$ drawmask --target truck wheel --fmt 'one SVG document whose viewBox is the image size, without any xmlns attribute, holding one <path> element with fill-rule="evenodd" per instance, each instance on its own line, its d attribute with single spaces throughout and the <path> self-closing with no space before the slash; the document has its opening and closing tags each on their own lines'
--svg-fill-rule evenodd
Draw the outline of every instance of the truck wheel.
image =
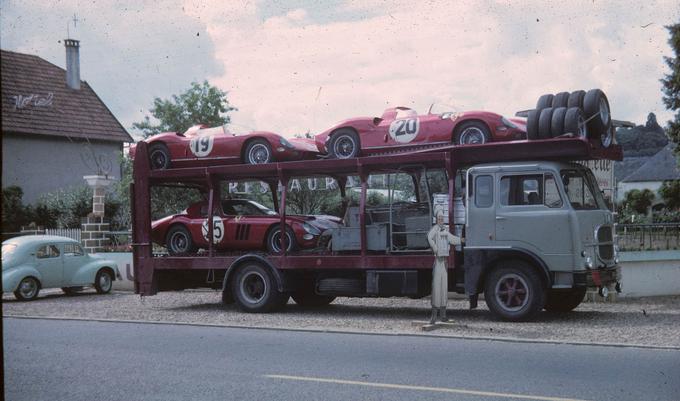
<svg viewBox="0 0 680 401">
<path fill-rule="evenodd" d="M 485 302 L 492 313 L 504 320 L 513 321 L 522 321 L 531 320 L 545 305 L 545 289 L 537 272 L 528 263 L 518 260 L 500 262 L 490 273 L 485 280 Z"/>
<path fill-rule="evenodd" d="M 277 224 L 275 228 L 271 229 L 267 237 L 266 242 L 266 247 L 269 253 L 278 253 L 282 250 L 280 225 Z M 286 252 L 290 252 L 297 249 L 297 245 L 294 232 L 290 227 L 286 227 L 286 234 L 285 238 L 286 248 Z"/>
<path fill-rule="evenodd" d="M 536 105 L 536 110 L 540 111 L 541 110 L 552 106 L 553 96 L 554 98 L 553 94 L 545 94 L 540 97 L 539 98 Z"/>
<path fill-rule="evenodd" d="M 94 286 L 98 294 L 105 294 L 110 292 L 112 288 L 113 276 L 109 269 L 100 269 L 97 274 L 95 279 Z"/>
<path fill-rule="evenodd" d="M 585 94 L 583 108 L 587 121 L 588 131 L 591 136 L 602 144 L 602 146 L 608 147 L 611 143 L 611 117 L 609 105 L 606 95 L 599 89 L 592 89 Z"/>
<path fill-rule="evenodd" d="M 174 225 L 168 232 L 166 236 L 166 246 L 170 255 L 184 254 L 188 254 L 196 252 L 196 247 L 194 244 L 191 234 L 187 228 L 182 225 Z"/>
<path fill-rule="evenodd" d="M 312 308 L 325 306 L 333 302 L 336 297 L 334 296 L 329 296 L 319 295 L 314 292 L 311 288 L 305 288 L 305 289 L 297 291 L 292 294 L 292 298 L 299 306 Z"/>
<path fill-rule="evenodd" d="M 577 107 L 583 109 L 583 101 L 586 94 L 587 93 L 583 90 L 576 90 L 578 91 L 571 92 L 568 99 L 567 104 L 567 108 Z"/>
<path fill-rule="evenodd" d="M 569 92 L 561 92 L 556 94 L 555 94 L 552 100 L 551 107 L 556 108 L 563 107 L 567 107 L 568 104 Z"/>
<path fill-rule="evenodd" d="M 360 152 L 360 142 L 356 133 L 350 129 L 340 129 L 332 135 L 330 145 L 328 150 L 330 158 L 343 159 L 347 159 L 357 157 Z"/>
<path fill-rule="evenodd" d="M 268 268 L 256 263 L 252 263 L 244 266 L 237 271 L 231 284 L 233 297 L 240 310 L 251 313 L 262 313 L 272 311 L 282 307 L 288 302 L 289 294 L 278 292 L 276 279 Z"/>
<path fill-rule="evenodd" d="M 550 107 L 541 110 L 539 118 L 538 127 L 538 133 L 539 139 L 549 139 L 551 136 L 551 128 L 552 116 L 554 109 Z"/>
<path fill-rule="evenodd" d="M 21 301 L 31 301 L 36 299 L 40 290 L 40 285 L 37 279 L 31 277 L 27 277 L 22 279 L 17 288 L 14 292 L 16 298 Z"/>
<path fill-rule="evenodd" d="M 567 107 L 559 107 L 554 110 L 552 115 L 550 133 L 552 138 L 562 135 L 564 132 L 564 126 L 565 116 L 567 111 Z"/>
<path fill-rule="evenodd" d="M 587 137 L 588 131 L 583 112 L 580 108 L 575 107 L 567 109 L 565 116 L 564 125 L 564 133 L 571 133 L 578 137 L 584 138 Z"/>
<path fill-rule="evenodd" d="M 170 166 L 170 154 L 169 150 L 165 144 L 161 143 L 153 143 L 148 150 L 150 165 L 151 170 L 159 170 L 168 169 Z"/>
<path fill-rule="evenodd" d="M 576 288 L 569 291 L 557 291 L 555 290 L 549 291 L 547 297 L 544 309 L 551 312 L 569 312 L 576 308 L 583 300 L 586 293 L 586 287 Z"/>
<path fill-rule="evenodd" d="M 535 109 L 528 112 L 527 121 L 527 139 L 532 140 L 539 139 L 538 130 L 538 125 L 540 113 L 541 112 L 539 109 Z"/>
</svg>

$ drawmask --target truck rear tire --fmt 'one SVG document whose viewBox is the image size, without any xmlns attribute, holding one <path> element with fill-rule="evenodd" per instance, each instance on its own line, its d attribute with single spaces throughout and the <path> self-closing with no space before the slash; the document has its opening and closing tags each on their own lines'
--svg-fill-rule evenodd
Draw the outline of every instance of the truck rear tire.
<svg viewBox="0 0 680 401">
<path fill-rule="evenodd" d="M 532 140 L 539 139 L 538 130 L 538 126 L 539 118 L 541 110 L 536 109 L 528 111 L 527 124 L 527 139 Z"/>
<path fill-rule="evenodd" d="M 583 90 L 576 90 L 578 91 L 571 92 L 569 96 L 567 104 L 567 108 L 577 107 L 583 109 L 583 101 L 586 94 L 587 93 Z"/>
<path fill-rule="evenodd" d="M 567 110 L 565 107 L 559 107 L 553 111 L 551 122 L 551 130 L 550 128 L 551 137 L 557 137 L 564 134 L 564 125 L 565 117 Z"/>
<path fill-rule="evenodd" d="M 611 124 L 611 115 L 608 100 L 605 94 L 599 89 L 592 89 L 585 94 L 583 108 L 587 122 L 589 136 L 599 142 L 602 146 L 607 147 L 612 143 Z"/>
<path fill-rule="evenodd" d="M 277 281 L 272 272 L 266 267 L 258 263 L 250 263 L 243 266 L 237 270 L 231 284 L 232 294 L 237 305 L 241 311 L 251 313 L 263 313 L 273 311 L 282 308 L 287 302 L 289 298 L 289 294 L 280 292 L 278 289 Z"/>
<path fill-rule="evenodd" d="M 555 94 L 552 100 L 552 104 L 551 107 L 556 108 L 563 107 L 567 107 L 568 104 L 569 92 L 562 92 Z"/>
<path fill-rule="evenodd" d="M 569 312 L 576 308 L 583 300 L 586 294 L 586 290 L 585 286 L 580 288 L 576 288 L 569 291 L 558 291 L 554 290 L 548 291 L 546 302 L 544 308 L 546 311 L 553 312 Z"/>
<path fill-rule="evenodd" d="M 298 305 L 302 307 L 315 308 L 326 306 L 333 302 L 336 297 L 316 294 L 310 287 L 305 289 L 296 291 L 292 294 L 292 298 Z"/>
<path fill-rule="evenodd" d="M 539 139 L 547 139 L 551 138 L 551 127 L 552 117 L 554 109 L 550 107 L 541 110 L 539 119 L 538 128 L 538 133 Z"/>
<path fill-rule="evenodd" d="M 489 309 L 495 316 L 508 321 L 527 321 L 536 316 L 544 308 L 546 293 L 545 288 L 537 271 L 529 264 L 520 260 L 501 261 L 486 277 L 484 299 Z"/>
<path fill-rule="evenodd" d="M 554 95 L 552 94 L 545 94 L 540 97 L 539 98 L 536 105 L 536 110 L 540 111 L 545 108 L 551 107 Z"/>
</svg>

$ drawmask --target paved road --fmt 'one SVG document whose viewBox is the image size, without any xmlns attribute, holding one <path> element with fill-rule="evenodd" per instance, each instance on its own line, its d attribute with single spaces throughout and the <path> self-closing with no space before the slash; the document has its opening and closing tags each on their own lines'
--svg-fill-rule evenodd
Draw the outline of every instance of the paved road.
<svg viewBox="0 0 680 401">
<path fill-rule="evenodd" d="M 680 355 L 679 351 L 547 344 L 534 344 L 419 337 L 339 334 L 186 326 L 4 318 L 3 322 L 5 399 L 10 400 L 306 400 L 492 400 L 525 399 L 551 400 L 564 399 L 595 400 L 680 400 Z"/>
</svg>

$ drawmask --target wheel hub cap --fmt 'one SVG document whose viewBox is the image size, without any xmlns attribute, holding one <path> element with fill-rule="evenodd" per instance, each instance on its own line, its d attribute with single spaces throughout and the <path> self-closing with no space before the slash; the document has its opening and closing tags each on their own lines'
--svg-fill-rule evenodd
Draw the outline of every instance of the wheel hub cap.
<svg viewBox="0 0 680 401">
<path fill-rule="evenodd" d="M 250 149 L 249 158 L 251 164 L 259 164 L 268 163 L 270 156 L 269 151 L 266 146 L 262 145 L 255 145 Z"/>
<path fill-rule="evenodd" d="M 505 309 L 511 311 L 516 311 L 521 309 L 528 303 L 529 295 L 528 286 L 524 278 L 516 274 L 506 274 L 497 283 L 495 291 L 496 301 Z"/>
<path fill-rule="evenodd" d="M 472 127 L 474 128 L 469 128 L 465 129 L 461 135 L 461 140 L 459 141 L 463 144 L 482 144 L 485 142 L 484 135 L 480 129 Z"/>
<path fill-rule="evenodd" d="M 242 293 L 247 302 L 255 304 L 261 301 L 265 296 L 268 289 L 266 279 L 258 272 L 250 272 L 244 276 L 241 281 L 241 285 Z"/>
</svg>

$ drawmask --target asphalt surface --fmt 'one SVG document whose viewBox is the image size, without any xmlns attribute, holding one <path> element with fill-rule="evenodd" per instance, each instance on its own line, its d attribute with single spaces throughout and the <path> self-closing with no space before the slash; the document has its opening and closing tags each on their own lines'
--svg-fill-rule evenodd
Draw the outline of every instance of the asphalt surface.
<svg viewBox="0 0 680 401">
<path fill-rule="evenodd" d="M 438 400 L 569 399 L 592 400 L 680 400 L 680 351 L 557 344 L 533 344 L 421 337 L 323 333 L 157 324 L 3 318 L 5 400 L 313 400 Z"/>
</svg>

